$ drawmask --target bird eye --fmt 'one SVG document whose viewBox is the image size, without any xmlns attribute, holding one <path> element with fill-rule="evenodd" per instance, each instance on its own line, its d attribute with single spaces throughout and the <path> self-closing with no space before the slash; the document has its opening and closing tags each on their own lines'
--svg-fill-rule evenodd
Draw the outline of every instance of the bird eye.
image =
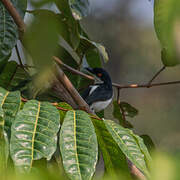
<svg viewBox="0 0 180 180">
<path fill-rule="evenodd" d="M 97 74 L 99 78 L 100 77 L 102 76 L 102 73 L 99 73 Z"/>
</svg>

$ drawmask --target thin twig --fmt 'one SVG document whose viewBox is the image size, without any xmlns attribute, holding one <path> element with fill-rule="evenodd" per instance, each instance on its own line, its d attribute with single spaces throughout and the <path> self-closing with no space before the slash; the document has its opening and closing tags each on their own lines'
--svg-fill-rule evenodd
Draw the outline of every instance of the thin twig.
<svg viewBox="0 0 180 180">
<path fill-rule="evenodd" d="M 180 84 L 180 81 L 174 81 L 158 83 L 150 83 L 166 68 L 164 67 L 159 71 L 158 71 L 149 82 L 145 84 L 137 84 L 123 85 L 115 83 L 112 83 L 113 86 L 120 89 L 135 88 L 148 88 L 160 86 L 176 84 Z M 91 76 L 74 69 L 71 67 L 63 63 L 59 58 L 54 56 L 53 59 L 54 57 L 55 62 L 61 66 L 74 74 L 76 74 L 81 76 L 85 78 L 90 80 L 94 80 L 94 77 Z"/>
<path fill-rule="evenodd" d="M 19 51 L 17 44 L 15 46 L 16 53 L 21 67 L 24 69 L 25 66 L 23 65 Z"/>
<path fill-rule="evenodd" d="M 150 86 L 154 80 L 158 77 L 161 72 L 165 70 L 166 67 L 164 65 L 153 77 L 153 78 L 148 82 L 149 88 Z"/>
<path fill-rule="evenodd" d="M 58 103 L 50 103 L 57 108 L 57 109 L 65 112 L 69 111 L 69 109 L 63 108 L 59 106 L 58 107 Z M 97 116 L 93 115 L 90 115 L 91 118 L 99 120 L 103 120 Z M 21 101 L 26 103 L 27 101 L 28 103 L 28 99 L 21 97 Z"/>
<path fill-rule="evenodd" d="M 61 69 L 57 67 L 56 70 L 58 80 L 59 80 L 70 94 L 79 107 L 80 109 L 84 110 L 89 113 L 90 113 L 94 114 L 93 113 L 86 102 L 84 100 L 80 95 L 76 89 L 74 87 L 71 82 Z"/>
</svg>

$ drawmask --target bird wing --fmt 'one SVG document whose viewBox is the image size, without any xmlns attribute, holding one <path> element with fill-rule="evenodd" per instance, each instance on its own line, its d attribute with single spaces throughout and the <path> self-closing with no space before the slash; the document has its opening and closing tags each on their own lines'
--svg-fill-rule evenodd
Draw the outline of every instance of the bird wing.
<svg viewBox="0 0 180 180">
<path fill-rule="evenodd" d="M 84 98 L 87 103 L 88 104 L 90 105 L 95 102 L 101 101 L 105 101 L 111 98 L 112 98 L 113 92 L 101 87 L 96 88 L 89 96 L 86 96 L 86 98 Z M 89 91 L 90 93 L 90 90 Z"/>
<path fill-rule="evenodd" d="M 86 90 L 85 89 L 81 95 L 84 100 L 88 97 L 91 90 L 92 86 L 89 86 Z"/>
</svg>

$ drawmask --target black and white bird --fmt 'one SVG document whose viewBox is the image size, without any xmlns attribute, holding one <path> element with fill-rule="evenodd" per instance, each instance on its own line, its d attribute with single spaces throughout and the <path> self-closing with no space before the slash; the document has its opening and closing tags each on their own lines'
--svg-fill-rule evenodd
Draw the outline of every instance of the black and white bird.
<svg viewBox="0 0 180 180">
<path fill-rule="evenodd" d="M 96 77 L 94 78 L 100 80 L 100 82 L 95 82 L 95 84 L 94 85 L 90 85 L 83 93 L 82 96 L 83 98 L 90 107 L 92 111 L 98 112 L 104 109 L 111 103 L 113 96 L 113 92 L 112 83 L 111 79 L 109 75 L 104 69 L 100 68 L 85 68 L 86 70 Z"/>
</svg>

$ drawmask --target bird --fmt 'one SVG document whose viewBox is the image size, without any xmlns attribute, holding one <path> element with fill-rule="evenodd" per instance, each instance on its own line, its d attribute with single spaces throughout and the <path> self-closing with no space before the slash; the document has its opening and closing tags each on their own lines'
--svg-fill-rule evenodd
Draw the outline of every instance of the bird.
<svg viewBox="0 0 180 180">
<path fill-rule="evenodd" d="M 94 68 L 86 67 L 85 69 L 94 76 L 96 81 L 95 82 L 94 84 L 89 86 L 82 94 L 82 97 L 90 107 L 90 109 L 94 112 L 98 112 L 104 110 L 111 102 L 113 98 L 113 91 L 111 78 L 107 71 L 102 68 Z M 98 83 L 97 81 L 98 79 Z"/>
</svg>

